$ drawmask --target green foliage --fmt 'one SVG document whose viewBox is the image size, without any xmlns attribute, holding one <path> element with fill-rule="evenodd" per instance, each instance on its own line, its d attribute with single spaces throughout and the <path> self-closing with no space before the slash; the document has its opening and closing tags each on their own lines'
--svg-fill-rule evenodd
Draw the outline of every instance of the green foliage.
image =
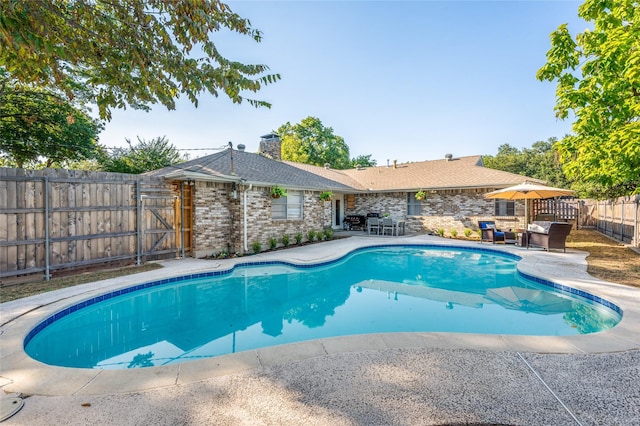
<svg viewBox="0 0 640 426">
<path fill-rule="evenodd" d="M 421 200 L 419 201 L 426 199 L 426 192 L 422 190 L 419 190 L 421 191 L 416 192 L 415 196 L 416 200 Z"/>
<path fill-rule="evenodd" d="M 505 171 L 546 181 L 548 185 L 556 187 L 566 188 L 571 185 L 564 174 L 562 166 L 559 160 L 558 154 L 555 148 L 557 140 L 556 138 L 550 138 L 546 141 L 539 141 L 534 143 L 531 148 L 524 148 L 520 150 L 508 144 L 504 144 L 499 147 L 497 155 L 493 156 L 483 156 L 484 165 L 489 168 Z"/>
<path fill-rule="evenodd" d="M 374 167 L 377 165 L 377 161 L 375 159 L 371 159 L 372 155 L 370 154 L 368 155 L 360 155 L 356 157 L 351 159 L 351 162 L 350 167 L 355 169 L 358 165 L 362 167 Z"/>
<path fill-rule="evenodd" d="M 134 146 L 127 138 L 128 148 L 117 148 L 107 155 L 103 156 L 100 160 L 103 170 L 111 172 L 130 173 L 137 174 L 155 170 L 185 161 L 186 157 L 182 156 L 176 148 L 163 136 L 147 141 L 138 137 L 138 143 Z"/>
<path fill-rule="evenodd" d="M 301 244 L 303 237 L 303 233 L 301 232 L 297 232 L 295 235 L 295 240 L 297 245 Z"/>
<path fill-rule="evenodd" d="M 272 236 L 269 240 L 269 246 L 271 250 L 275 249 L 276 248 L 278 243 L 277 238 L 273 237 Z"/>
<path fill-rule="evenodd" d="M 283 196 L 286 197 L 287 195 L 286 190 L 278 185 L 277 185 L 273 187 L 272 187 L 270 191 L 271 196 L 274 198 L 279 198 Z"/>
<path fill-rule="evenodd" d="M 69 99 L 80 98 L 97 104 L 101 118 L 111 118 L 111 108 L 131 108 L 149 109 L 150 105 L 161 103 L 169 109 L 175 109 L 175 99 L 184 94 L 197 107 L 199 94 L 206 92 L 217 97 L 222 91 L 236 104 L 245 100 L 254 106 L 270 106 L 267 102 L 243 98 L 242 92 L 258 92 L 262 87 L 280 80 L 279 74 L 266 74 L 267 65 L 247 65 L 225 58 L 213 42 L 217 31 L 228 30 L 261 42 L 262 32 L 251 27 L 250 21 L 241 17 L 220 1 L 158 0 L 122 1 L 92 0 L 48 0 L 42 1 L 0 1 L 0 66 L 5 68 L 20 81 L 39 85 L 67 95 Z"/>
<path fill-rule="evenodd" d="M 287 234 L 283 234 L 281 238 L 281 241 L 284 247 L 287 247 L 290 243 L 290 236 Z"/>
<path fill-rule="evenodd" d="M 333 235 L 333 230 L 330 228 L 326 228 L 324 231 L 325 240 L 329 240 L 332 239 Z"/>
<path fill-rule="evenodd" d="M 325 191 L 321 193 L 319 197 L 321 201 L 330 201 L 333 195 L 334 194 L 330 191 Z"/>
<path fill-rule="evenodd" d="M 262 251 L 262 247 L 260 242 L 258 241 L 256 241 L 252 243 L 252 247 L 253 253 L 257 254 L 261 252 Z"/>
<path fill-rule="evenodd" d="M 67 162 L 93 159 L 99 155 L 101 148 L 98 144 L 98 135 L 103 128 L 102 123 L 90 117 L 87 113 L 51 92 L 18 83 L 0 68 L 0 151 L 9 163 L 19 167 L 36 167 L 42 159 L 46 167 L 65 167 Z"/>
<path fill-rule="evenodd" d="M 450 234 L 452 238 L 457 238 L 458 231 L 455 229 L 451 229 Z"/>
<path fill-rule="evenodd" d="M 328 162 L 333 169 L 347 169 L 352 165 L 349 156 L 349 148 L 342 137 L 335 135 L 332 128 L 324 126 L 319 119 L 311 116 L 304 119 L 298 124 L 292 125 L 288 122 L 278 128 L 277 132 L 280 136 L 282 143 L 282 159 L 302 163 L 323 166 Z"/>
<path fill-rule="evenodd" d="M 313 242 L 314 241 L 316 236 L 316 232 L 313 230 L 308 230 L 307 233 L 307 238 L 309 242 Z"/>
<path fill-rule="evenodd" d="M 471 235 L 473 231 L 471 229 L 467 228 L 465 228 L 464 232 L 464 236 L 467 238 L 469 238 Z"/>
<path fill-rule="evenodd" d="M 640 9 L 635 1 L 611 1 L 587 0 L 578 8 L 578 15 L 593 27 L 572 38 L 565 23 L 551 34 L 551 48 L 547 53 L 547 62 L 536 74 L 540 81 L 557 81 L 555 112 L 558 118 L 565 119 L 573 116 L 572 135 L 568 135 L 557 144 L 557 149 L 566 174 L 573 181 L 580 183 L 578 190 L 598 199 L 640 193 L 640 31 Z"/>
<path fill-rule="evenodd" d="M 442 228 L 438 228 L 437 231 L 436 230 L 438 236 L 443 237 L 445 232 L 446 231 Z"/>
</svg>

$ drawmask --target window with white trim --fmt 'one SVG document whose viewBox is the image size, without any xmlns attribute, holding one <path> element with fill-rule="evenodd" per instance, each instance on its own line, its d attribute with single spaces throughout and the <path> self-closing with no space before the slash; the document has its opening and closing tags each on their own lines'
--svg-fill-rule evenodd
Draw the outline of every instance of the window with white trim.
<svg viewBox="0 0 640 426">
<path fill-rule="evenodd" d="M 407 195 L 407 216 L 418 216 L 422 215 L 422 200 L 417 200 L 415 196 L 417 192 L 408 192 Z"/>
<path fill-rule="evenodd" d="M 515 216 L 515 201 L 511 200 L 495 200 L 494 208 L 494 216 Z"/>
<path fill-rule="evenodd" d="M 302 191 L 297 191 L 287 190 L 287 196 L 283 196 L 272 200 L 272 219 L 302 219 L 303 194 Z"/>
</svg>

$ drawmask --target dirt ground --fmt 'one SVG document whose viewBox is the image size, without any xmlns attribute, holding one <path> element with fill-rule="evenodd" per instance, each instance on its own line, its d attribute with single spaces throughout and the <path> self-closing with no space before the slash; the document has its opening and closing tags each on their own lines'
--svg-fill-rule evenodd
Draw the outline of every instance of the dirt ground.
<svg viewBox="0 0 640 426">
<path fill-rule="evenodd" d="M 640 288 L 640 253 L 637 252 L 614 240 L 595 231 L 589 230 L 573 230 L 567 238 L 567 247 L 589 252 L 591 254 L 587 257 L 588 267 L 588 273 L 595 277 L 603 280 L 627 285 Z"/>
</svg>

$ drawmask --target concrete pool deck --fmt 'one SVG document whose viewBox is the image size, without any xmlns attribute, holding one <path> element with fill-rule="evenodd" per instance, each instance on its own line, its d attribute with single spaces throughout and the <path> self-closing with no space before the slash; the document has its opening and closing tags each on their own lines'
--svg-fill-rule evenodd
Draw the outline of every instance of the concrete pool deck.
<svg viewBox="0 0 640 426">
<path fill-rule="evenodd" d="M 428 236 L 382 237 L 353 237 L 231 260 L 190 259 L 163 261 L 163 269 L 73 287 L 0 305 L 0 385 L 9 396 L 29 395 L 22 409 L 5 424 L 203 424 L 299 424 L 427 424 L 484 423 L 503 424 L 640 424 L 640 289 L 599 281 L 586 273 L 586 252 L 547 252 L 511 246 L 483 244 Z M 458 245 L 489 248 L 521 255 L 520 271 L 582 290 L 611 301 L 623 309 L 623 319 L 614 329 L 589 335 L 557 337 L 439 333 L 389 333 L 330 338 L 260 349 L 180 364 L 142 369 L 113 371 L 52 367 L 28 358 L 22 346 L 26 334 L 41 320 L 61 309 L 95 295 L 147 281 L 211 270 L 222 270 L 247 261 L 285 260 L 294 263 L 315 263 L 335 259 L 359 247 L 394 243 Z"/>
</svg>

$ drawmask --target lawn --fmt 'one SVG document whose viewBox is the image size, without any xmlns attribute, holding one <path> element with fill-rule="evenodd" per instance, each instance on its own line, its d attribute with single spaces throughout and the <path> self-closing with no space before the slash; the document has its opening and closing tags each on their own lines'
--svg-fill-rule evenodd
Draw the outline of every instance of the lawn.
<svg viewBox="0 0 640 426">
<path fill-rule="evenodd" d="M 589 230 L 573 230 L 567 240 L 567 247 L 589 252 L 587 259 L 588 265 L 588 272 L 593 276 L 603 280 L 627 285 L 640 288 L 640 254 L 613 240 L 599 233 Z M 90 282 L 147 271 L 162 267 L 157 263 L 149 263 L 138 267 L 128 267 L 54 278 L 47 282 L 39 278 L 37 280 L 1 287 L 0 296 L 0 302 L 6 302 L 24 297 Z"/>
</svg>

